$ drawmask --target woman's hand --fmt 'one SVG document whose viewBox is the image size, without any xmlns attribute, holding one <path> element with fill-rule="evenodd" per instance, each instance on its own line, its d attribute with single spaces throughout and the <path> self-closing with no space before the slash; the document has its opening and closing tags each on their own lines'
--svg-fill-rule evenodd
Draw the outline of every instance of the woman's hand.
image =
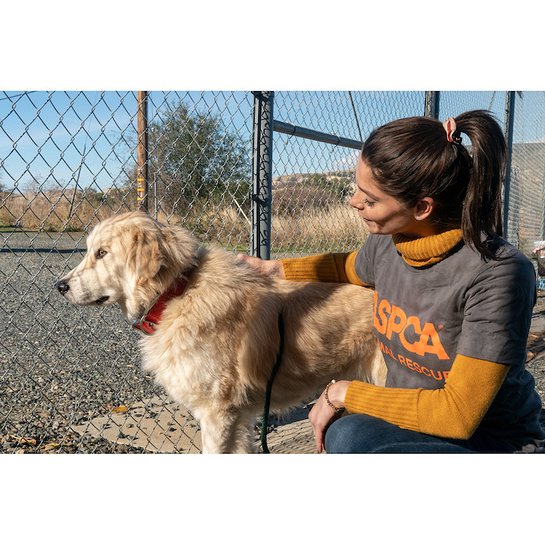
<svg viewBox="0 0 545 545">
<path fill-rule="evenodd" d="M 263 275 L 276 278 L 285 279 L 282 263 L 278 260 L 266 260 L 241 253 L 237 255 L 237 260 L 244 262 L 257 272 Z"/>
<path fill-rule="evenodd" d="M 325 389 L 311 410 L 308 416 L 313 429 L 315 442 L 318 453 L 321 453 L 325 448 L 325 433 L 330 424 L 341 416 L 343 412 L 337 412 L 326 402 Z M 338 408 L 344 408 L 344 400 L 350 381 L 343 380 L 338 382 L 331 383 L 328 390 L 328 398 L 333 405 Z"/>
</svg>

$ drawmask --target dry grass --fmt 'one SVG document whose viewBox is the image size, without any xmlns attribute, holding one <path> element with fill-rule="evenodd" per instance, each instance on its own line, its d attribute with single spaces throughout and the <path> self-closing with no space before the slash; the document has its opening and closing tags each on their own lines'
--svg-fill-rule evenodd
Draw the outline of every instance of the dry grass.
<svg viewBox="0 0 545 545">
<path fill-rule="evenodd" d="M 337 204 L 324 210 L 309 208 L 294 216 L 290 215 L 283 215 L 273 216 L 272 227 L 272 246 L 275 251 L 280 252 L 299 253 L 303 254 L 327 251 L 355 250 L 363 244 L 367 235 L 364 225 L 361 220 L 347 205 Z"/>
<path fill-rule="evenodd" d="M 74 194 L 70 191 L 49 191 L 36 194 L 28 193 L 21 195 L 10 195 L 0 199 L 0 225 L 13 226 L 27 230 L 62 231 L 83 231 L 117 211 L 125 211 L 130 209 L 128 205 L 123 205 L 122 201 L 117 203 L 111 203 L 107 206 L 101 206 L 102 202 L 100 196 L 93 195 L 87 196 L 81 193 Z"/>
<path fill-rule="evenodd" d="M 272 250 L 276 253 L 304 254 L 325 251 L 337 251 L 354 249 L 362 245 L 366 235 L 363 224 L 347 204 L 324 202 L 304 205 L 305 200 L 298 200 L 297 206 L 293 200 L 285 207 L 275 205 L 272 223 Z M 87 231 L 96 223 L 117 212 L 127 211 L 135 208 L 135 203 L 129 202 L 125 195 L 109 195 L 105 201 L 103 195 L 53 191 L 43 193 L 19 195 L 7 194 L 0 195 L 0 225 L 16 227 L 29 230 L 61 231 Z M 229 247 L 248 247 L 251 229 L 248 214 L 231 205 L 203 202 L 203 206 L 187 210 L 184 216 L 167 216 L 160 211 L 158 218 L 162 222 L 181 225 L 189 229 L 204 242 L 216 242 Z"/>
</svg>

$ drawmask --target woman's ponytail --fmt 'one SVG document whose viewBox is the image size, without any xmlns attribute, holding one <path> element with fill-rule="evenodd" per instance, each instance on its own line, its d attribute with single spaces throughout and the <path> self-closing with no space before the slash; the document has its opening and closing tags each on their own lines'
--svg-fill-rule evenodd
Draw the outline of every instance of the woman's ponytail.
<svg viewBox="0 0 545 545">
<path fill-rule="evenodd" d="M 495 255 L 494 251 L 482 239 L 483 233 L 489 236 L 502 235 L 502 186 L 504 177 L 507 154 L 507 147 L 503 133 L 497 121 L 487 112 L 483 110 L 477 110 L 462 114 L 455 119 L 458 132 L 467 134 L 471 142 L 470 154 L 472 158 L 468 186 L 462 209 L 461 226 L 465 241 L 473 246 L 483 257 L 493 259 Z"/>
</svg>

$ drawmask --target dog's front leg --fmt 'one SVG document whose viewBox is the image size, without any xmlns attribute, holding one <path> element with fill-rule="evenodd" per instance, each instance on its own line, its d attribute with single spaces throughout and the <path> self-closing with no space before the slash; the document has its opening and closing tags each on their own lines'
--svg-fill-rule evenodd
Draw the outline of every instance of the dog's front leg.
<svg viewBox="0 0 545 545">
<path fill-rule="evenodd" d="M 250 416 L 237 426 L 235 442 L 233 452 L 242 454 L 251 453 L 257 453 L 254 418 Z"/>
<path fill-rule="evenodd" d="M 233 411 L 217 410 L 198 415 L 201 430 L 202 452 L 206 454 L 214 454 L 240 452 L 236 447 L 240 415 Z"/>
</svg>

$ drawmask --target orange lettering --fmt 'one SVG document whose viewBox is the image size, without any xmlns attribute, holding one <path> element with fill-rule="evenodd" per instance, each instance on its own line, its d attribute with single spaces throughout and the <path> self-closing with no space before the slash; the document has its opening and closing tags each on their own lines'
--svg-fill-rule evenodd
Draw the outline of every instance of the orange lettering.
<svg viewBox="0 0 545 545">
<path fill-rule="evenodd" d="M 407 321 L 407 317 L 405 312 L 400 308 L 394 305 L 391 308 L 391 313 L 388 320 L 388 326 L 386 332 L 386 338 L 391 339 L 393 332 L 400 334 L 404 329 L 406 325 Z M 400 319 L 397 322 L 396 319 Z"/>
<path fill-rule="evenodd" d="M 378 292 L 374 292 L 374 326 L 378 333 L 385 335 L 387 339 L 391 340 L 394 333 L 396 333 L 402 346 L 408 351 L 419 356 L 423 356 L 426 354 L 435 354 L 441 361 L 450 359 L 442 344 L 438 333 L 433 323 L 429 322 L 425 323 L 423 327 L 417 316 L 407 316 L 404 310 L 397 306 L 392 304 L 386 299 L 379 300 Z M 411 343 L 406 339 L 406 332 L 410 326 L 413 330 L 415 335 L 419 337 L 415 342 Z"/>
<path fill-rule="evenodd" d="M 390 356 L 393 360 L 397 359 L 394 355 L 390 348 L 383 343 L 381 341 L 380 345 L 381 351 L 386 354 Z"/>
<path fill-rule="evenodd" d="M 374 325 L 376 329 L 379 333 L 384 334 L 386 330 L 388 323 L 388 319 L 386 313 L 390 313 L 391 309 L 390 303 L 385 299 L 384 299 L 380 301 L 380 303 L 376 304 L 376 311 L 374 319 Z M 379 295 L 375 293 L 375 299 Z"/>
<path fill-rule="evenodd" d="M 449 358 L 440 341 L 439 336 L 433 324 L 428 322 L 422 330 L 422 334 L 418 346 L 419 354 L 423 355 L 426 353 L 435 354 L 441 360 L 449 359 Z M 428 343 L 431 339 L 431 345 Z"/>
<path fill-rule="evenodd" d="M 400 341 L 404 348 L 413 353 L 418 353 L 417 348 L 418 342 L 412 343 L 408 342 L 405 336 L 405 332 L 409 326 L 412 326 L 414 330 L 417 335 L 421 335 L 422 332 L 419 320 L 416 316 L 409 316 L 406 323 L 406 326 L 399 336 Z"/>
</svg>

